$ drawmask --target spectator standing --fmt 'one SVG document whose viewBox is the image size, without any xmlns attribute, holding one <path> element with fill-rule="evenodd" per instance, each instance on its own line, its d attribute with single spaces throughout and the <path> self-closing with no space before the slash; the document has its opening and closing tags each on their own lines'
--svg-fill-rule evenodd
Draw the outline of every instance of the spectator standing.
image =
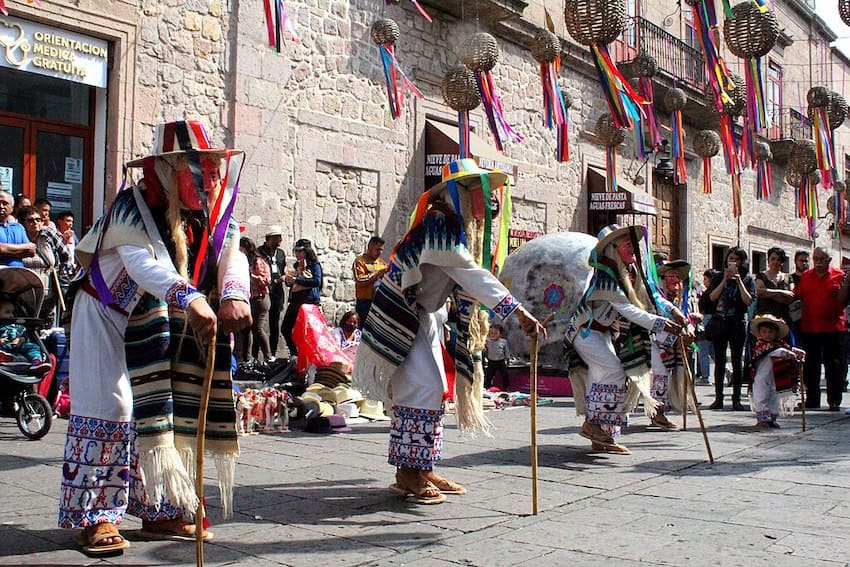
<svg viewBox="0 0 850 567">
<path fill-rule="evenodd" d="M 701 330 L 698 328 L 696 337 L 699 350 L 698 357 L 698 377 L 696 381 L 697 385 L 710 385 L 711 367 L 711 362 L 714 357 L 713 342 L 706 337 L 705 329 L 713 316 L 715 309 L 715 305 L 710 298 L 710 287 L 713 280 L 718 277 L 720 273 L 712 269 L 704 271 L 702 289 L 699 293 L 698 300 L 698 309 L 702 316 Z"/>
<path fill-rule="evenodd" d="M 14 204 L 10 218 L 18 223 L 18 216 L 21 208 L 32 205 L 31 200 L 24 193 L 20 193 L 15 196 L 14 200 Z"/>
<path fill-rule="evenodd" d="M 730 351 L 732 370 L 732 411 L 745 411 L 744 407 L 741 403 L 741 391 L 743 380 L 743 356 L 746 337 L 745 320 L 749 306 L 752 302 L 755 292 L 754 280 L 749 274 L 747 252 L 738 247 L 731 247 L 726 256 L 726 269 L 714 279 L 709 287 L 709 298 L 715 305 L 714 319 L 720 319 L 717 335 L 712 339 L 715 358 L 715 401 L 708 409 L 717 410 L 723 409 L 724 381 L 726 366 L 726 352 L 728 347 Z"/>
<path fill-rule="evenodd" d="M 806 354 L 804 369 L 804 378 L 806 386 L 806 407 L 813 409 L 820 408 L 820 385 L 821 365 L 824 367 L 827 386 L 827 401 L 830 411 L 839 411 L 847 368 L 844 337 L 846 330 L 844 309 L 850 296 L 850 280 L 843 271 L 830 266 L 831 256 L 825 248 L 818 247 L 812 252 L 813 268 L 802 273 L 793 295 L 802 301 L 802 316 L 801 320 L 802 346 Z"/>
<path fill-rule="evenodd" d="M 297 355 L 297 348 L 292 336 L 293 329 L 300 307 L 305 304 L 319 304 L 323 280 L 322 268 L 310 241 L 302 238 L 296 241 L 293 251 L 297 257 L 292 269 L 284 277 L 284 284 L 290 288 L 289 301 L 281 326 L 281 332 L 289 350 L 289 356 L 294 359 Z"/>
<path fill-rule="evenodd" d="M 14 220 L 10 219 L 13 203 L 12 195 L 5 191 L 0 191 L 0 265 L 22 267 L 24 265 L 22 259 L 35 256 L 35 245 L 31 243 L 23 226 Z"/>
<path fill-rule="evenodd" d="M 385 243 L 384 239 L 374 235 L 369 241 L 365 253 L 355 259 L 352 269 L 354 274 L 356 303 L 355 308 L 362 324 L 366 320 L 373 298 L 375 288 L 381 278 L 387 272 L 387 265 L 381 257 Z"/>
<path fill-rule="evenodd" d="M 23 207 L 20 212 L 28 239 L 35 244 L 36 254 L 32 257 L 24 259 L 24 266 L 33 270 L 41 277 L 45 287 L 45 296 L 39 316 L 48 326 L 54 326 L 57 322 L 54 318 L 56 311 L 58 294 L 62 292 L 60 283 L 59 272 L 61 267 L 70 261 L 70 255 L 62 240 L 61 236 L 54 230 L 43 226 L 43 219 L 35 207 Z M 56 272 L 56 279 L 52 276 Z"/>
<path fill-rule="evenodd" d="M 31 205 L 37 209 L 42 218 L 43 226 L 56 230 L 56 226 L 50 218 L 50 214 L 52 209 L 52 205 L 48 199 L 44 198 L 39 198 Z"/>
<path fill-rule="evenodd" d="M 68 261 L 61 265 L 59 270 L 60 282 L 66 288 L 68 284 L 72 279 L 76 269 L 75 250 L 78 239 L 73 229 L 74 221 L 74 216 L 71 211 L 65 210 L 56 215 L 56 230 L 67 250 L 69 256 Z"/>
<path fill-rule="evenodd" d="M 268 315 L 269 339 L 269 344 L 272 356 L 276 356 L 279 342 L 280 330 L 280 315 L 283 309 L 284 301 L 284 286 L 283 277 L 286 267 L 286 254 L 281 250 L 282 236 L 281 226 L 271 225 L 265 235 L 265 242 L 257 248 L 258 253 L 269 264 L 271 281 L 269 288 L 269 297 L 270 303 Z"/>
<path fill-rule="evenodd" d="M 274 357 L 270 350 L 268 334 L 268 316 L 270 303 L 269 294 L 269 285 L 271 281 L 269 264 L 258 254 L 256 244 L 249 238 L 243 236 L 240 240 L 240 251 L 247 257 L 250 275 L 250 299 L 252 322 L 250 329 L 243 330 L 236 355 L 238 360 L 243 361 L 247 360 L 249 356 L 249 346 L 252 341 L 262 353 L 265 361 L 272 361 Z"/>
<path fill-rule="evenodd" d="M 791 289 L 791 280 L 789 275 L 781 271 L 782 265 L 787 259 L 787 255 L 781 247 L 772 247 L 768 251 L 767 269 L 756 276 L 755 286 L 758 299 L 754 315 L 772 315 L 783 320 L 786 324 L 790 324 L 789 305 L 794 300 L 794 295 Z"/>
</svg>

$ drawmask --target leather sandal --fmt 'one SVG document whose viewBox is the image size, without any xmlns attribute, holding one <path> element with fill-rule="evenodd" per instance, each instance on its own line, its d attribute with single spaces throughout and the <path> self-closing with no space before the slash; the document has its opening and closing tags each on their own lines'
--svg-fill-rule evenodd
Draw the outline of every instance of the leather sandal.
<svg viewBox="0 0 850 567">
<path fill-rule="evenodd" d="M 657 413 L 651 420 L 651 424 L 666 430 L 676 430 L 680 429 L 679 425 L 669 420 L 665 415 L 661 413 Z"/>
<path fill-rule="evenodd" d="M 181 518 L 158 521 L 153 522 L 147 521 L 143 521 L 143 527 L 137 532 L 140 538 L 150 541 L 173 541 L 190 542 L 196 540 L 195 531 L 195 523 Z M 205 530 L 203 534 L 203 541 L 210 541 L 213 537 L 213 533 Z"/>
<path fill-rule="evenodd" d="M 588 423 L 590 422 L 585 421 L 582 426 L 579 435 L 596 443 L 605 444 L 611 438 L 609 434 L 602 429 L 599 425 Z"/>
<path fill-rule="evenodd" d="M 592 450 L 595 451 L 616 454 L 628 455 L 632 453 L 628 448 L 623 445 L 616 443 L 612 438 L 607 442 L 603 443 L 594 441 L 592 444 Z"/>
<path fill-rule="evenodd" d="M 438 504 L 444 502 L 447 498 L 439 489 L 430 482 L 424 478 L 422 471 L 406 471 L 399 470 L 396 474 L 396 483 L 391 484 L 389 488 L 392 492 L 405 498 L 407 501 L 420 504 Z"/>
<path fill-rule="evenodd" d="M 461 495 L 466 493 L 465 487 L 438 475 L 431 470 L 430 474 L 425 474 L 424 478 L 432 484 L 443 494 L 448 494 Z"/>
<path fill-rule="evenodd" d="M 99 556 L 123 553 L 123 550 L 130 546 L 129 542 L 121 536 L 114 524 L 107 522 L 86 527 L 74 534 L 74 541 L 78 548 L 85 554 L 91 556 Z M 102 543 L 110 539 L 120 539 L 119 543 Z"/>
</svg>

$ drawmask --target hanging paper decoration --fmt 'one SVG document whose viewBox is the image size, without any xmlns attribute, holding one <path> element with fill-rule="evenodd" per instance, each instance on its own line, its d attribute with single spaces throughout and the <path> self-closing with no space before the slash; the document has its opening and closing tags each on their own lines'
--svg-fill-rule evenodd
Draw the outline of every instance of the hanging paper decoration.
<svg viewBox="0 0 850 567">
<path fill-rule="evenodd" d="M 712 175 L 711 158 L 718 154 L 721 146 L 721 140 L 719 135 L 713 130 L 703 130 L 696 133 L 694 137 L 693 144 L 694 152 L 698 155 L 703 158 L 703 172 L 702 193 L 707 194 L 712 194 Z"/>
<path fill-rule="evenodd" d="M 740 3 L 731 8 L 731 16 L 728 12 L 724 24 L 724 36 L 728 47 L 732 53 L 744 60 L 746 92 L 746 109 L 747 123 L 751 133 L 762 133 L 770 125 L 766 109 L 765 91 L 762 76 L 761 58 L 772 50 L 780 33 L 778 19 L 763 1 L 755 0 Z"/>
<path fill-rule="evenodd" d="M 664 99 L 665 105 L 671 112 L 671 130 L 672 146 L 671 155 L 674 165 L 674 183 L 679 184 L 683 184 L 687 183 L 687 176 L 685 156 L 684 137 L 685 131 L 683 125 L 682 110 L 685 106 L 687 102 L 687 94 L 681 89 L 674 87 L 667 92 Z"/>
<path fill-rule="evenodd" d="M 637 93 L 646 101 L 635 131 L 635 145 L 637 158 L 646 159 L 660 146 L 662 140 L 655 105 L 655 99 L 652 79 L 657 72 L 657 62 L 653 57 L 641 51 L 631 64 L 631 70 L 637 77 Z"/>
<path fill-rule="evenodd" d="M 773 158 L 772 152 L 769 144 L 760 140 L 756 145 L 755 151 L 757 179 L 756 188 L 756 198 L 759 200 L 769 199 L 772 195 L 772 175 L 770 162 Z"/>
<path fill-rule="evenodd" d="M 611 114 L 617 127 L 633 128 L 644 111 L 645 100 L 631 87 L 612 60 L 608 51 L 607 44 L 617 39 L 626 27 L 625 0 L 565 0 L 565 22 L 568 32 L 577 42 L 590 48 L 593 61 Z"/>
<path fill-rule="evenodd" d="M 469 112 L 477 107 L 481 102 L 474 73 L 464 65 L 458 65 L 446 71 L 441 86 L 442 96 L 447 105 L 458 112 L 459 144 L 459 158 L 471 158 Z"/>
<path fill-rule="evenodd" d="M 283 0 L 263 0 L 265 18 L 267 29 L 269 46 L 274 47 L 277 53 L 281 53 L 283 41 L 282 36 L 288 31 L 292 42 L 300 45 L 301 41 L 297 34 L 293 23 L 289 15 Z"/>
<path fill-rule="evenodd" d="M 402 114 L 404 102 L 405 90 L 410 89 L 412 93 L 420 98 L 424 98 L 422 94 L 412 81 L 408 79 L 402 70 L 394 54 L 394 45 L 400 36 L 400 31 L 396 22 L 390 19 L 382 18 L 372 24 L 370 36 L 372 40 L 378 47 L 384 73 L 390 113 L 393 120 L 397 119 Z"/>
<path fill-rule="evenodd" d="M 464 44 L 461 51 L 461 61 L 473 71 L 477 83 L 480 97 L 497 150 L 503 151 L 505 143 L 522 141 L 524 138 L 512 128 L 505 118 L 500 99 L 495 89 L 495 85 L 491 72 L 498 61 L 499 53 L 498 45 L 495 38 L 491 34 L 480 32 L 471 36 Z"/>
<path fill-rule="evenodd" d="M 424 9 L 417 0 L 410 0 L 413 4 L 422 15 L 429 23 L 432 22 L 432 19 L 428 13 Z M 386 0 L 385 4 L 388 5 L 394 5 L 392 4 L 399 5 L 401 2 L 401 0 Z"/>
<path fill-rule="evenodd" d="M 558 80 L 558 73 L 560 69 L 560 39 L 552 32 L 546 29 L 540 29 L 535 36 L 531 48 L 532 56 L 539 62 L 543 96 L 543 124 L 550 129 L 556 128 L 558 137 L 556 157 L 558 161 L 563 162 L 568 160 L 568 143 L 562 143 L 562 136 L 566 136 L 568 129 L 564 127 L 568 122 L 566 102 Z"/>
<path fill-rule="evenodd" d="M 806 95 L 809 105 L 808 114 L 812 124 L 812 132 L 814 136 L 815 150 L 818 160 L 818 168 L 820 168 L 824 189 L 831 189 L 838 175 L 835 159 L 835 145 L 832 132 L 835 128 L 830 121 L 832 117 L 828 114 L 831 108 L 832 98 L 830 91 L 825 87 L 812 87 Z"/>
<path fill-rule="evenodd" d="M 617 170 L 616 161 L 616 147 L 624 141 L 626 137 L 626 128 L 617 126 L 615 121 L 611 114 L 606 113 L 600 116 L 597 121 L 595 127 L 595 132 L 598 137 L 606 148 L 606 192 L 616 192 L 618 188 L 616 177 Z"/>
</svg>

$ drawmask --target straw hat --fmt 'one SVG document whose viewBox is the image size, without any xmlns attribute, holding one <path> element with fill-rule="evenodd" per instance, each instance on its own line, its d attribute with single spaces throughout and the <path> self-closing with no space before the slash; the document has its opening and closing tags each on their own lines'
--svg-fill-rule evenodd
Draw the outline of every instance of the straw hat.
<svg viewBox="0 0 850 567">
<path fill-rule="evenodd" d="M 389 421 L 391 417 L 385 416 L 383 405 L 382 401 L 364 399 L 357 402 L 358 407 L 360 414 L 360 416 L 374 421 Z"/>
<path fill-rule="evenodd" d="M 357 390 L 345 385 L 341 384 L 333 388 L 332 392 L 334 397 L 334 401 L 338 404 L 346 402 L 356 402 L 363 399 L 361 393 Z"/>
<path fill-rule="evenodd" d="M 453 181 L 459 185 L 466 188 L 473 188 L 481 185 L 481 175 L 487 175 L 489 179 L 491 187 L 497 187 L 505 184 L 508 178 L 507 174 L 498 170 L 488 170 L 480 168 L 473 158 L 464 158 L 449 162 L 443 166 L 441 182 L 429 189 L 429 192 L 432 197 L 436 195 L 445 188 L 450 181 Z"/>
<path fill-rule="evenodd" d="M 684 282 L 690 277 L 691 267 L 689 263 L 683 260 L 676 260 L 663 262 L 661 266 L 659 266 L 657 270 L 659 277 L 663 277 L 667 272 L 674 271 L 678 272 L 680 280 Z"/>
<path fill-rule="evenodd" d="M 631 226 L 626 226 L 624 227 L 617 224 L 611 224 L 600 230 L 597 236 L 598 242 L 595 247 L 596 253 L 601 256 L 608 245 L 624 236 L 629 235 L 631 231 L 636 231 L 639 227 Z"/>
<path fill-rule="evenodd" d="M 228 153 L 232 155 L 240 155 L 243 151 L 220 148 L 213 148 L 210 141 L 209 136 L 202 122 L 194 120 L 168 122 L 157 126 L 152 153 L 147 157 L 165 157 L 181 155 L 190 152 L 196 152 L 201 159 L 221 159 L 227 157 Z M 144 164 L 145 158 L 139 158 L 126 163 L 126 167 L 140 167 Z"/>
<path fill-rule="evenodd" d="M 758 329 L 761 324 L 766 323 L 770 323 L 776 325 L 779 331 L 778 336 L 779 339 L 785 338 L 789 333 L 789 327 L 784 320 L 775 316 L 768 314 L 758 315 L 754 317 L 750 324 L 750 333 L 758 337 Z"/>
</svg>

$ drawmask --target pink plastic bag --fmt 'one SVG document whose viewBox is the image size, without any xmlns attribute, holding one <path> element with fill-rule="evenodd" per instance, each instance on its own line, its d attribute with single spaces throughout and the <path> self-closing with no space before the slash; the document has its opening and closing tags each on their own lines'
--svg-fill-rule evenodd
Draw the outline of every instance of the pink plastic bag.
<svg viewBox="0 0 850 567">
<path fill-rule="evenodd" d="M 297 370 L 301 372 L 306 371 L 310 364 L 320 367 L 328 366 L 334 363 L 342 364 L 344 373 L 350 373 L 353 368 L 353 362 L 341 348 L 328 325 L 319 305 L 306 304 L 301 306 L 293 330 L 292 337 L 298 351 Z"/>
</svg>

